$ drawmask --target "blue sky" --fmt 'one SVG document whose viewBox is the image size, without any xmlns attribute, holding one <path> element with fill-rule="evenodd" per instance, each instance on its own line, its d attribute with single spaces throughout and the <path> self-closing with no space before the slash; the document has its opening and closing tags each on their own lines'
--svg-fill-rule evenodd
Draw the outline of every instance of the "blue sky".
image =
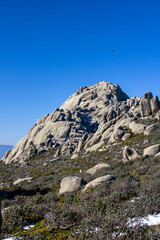
<svg viewBox="0 0 160 240">
<path fill-rule="evenodd" d="M 136 96 L 141 96 L 148 91 L 152 91 L 154 95 L 160 96 L 160 0 L 42 0 L 0 0 L 0 110 L 0 144 L 10 144 L 15 145 L 29 130 L 37 120 L 44 115 L 53 111 L 58 107 L 72 94 L 81 86 L 89 86 L 104 80 L 119 84 L 123 91 L 127 93 L 129 97 Z M 115 52 L 108 51 L 113 48 Z"/>
</svg>

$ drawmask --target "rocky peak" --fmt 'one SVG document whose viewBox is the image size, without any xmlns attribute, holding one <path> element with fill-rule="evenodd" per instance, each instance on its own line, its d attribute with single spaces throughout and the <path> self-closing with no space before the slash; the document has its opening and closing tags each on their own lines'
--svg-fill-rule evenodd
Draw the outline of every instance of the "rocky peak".
<svg viewBox="0 0 160 240">
<path fill-rule="evenodd" d="M 90 110 L 95 109 L 99 109 L 103 108 L 116 101 L 125 101 L 129 98 L 121 89 L 117 84 L 112 84 L 108 82 L 102 81 L 104 82 L 99 82 L 96 84 L 92 86 L 88 87 L 82 87 L 62 104 L 61 109 L 65 109 L 64 110 L 68 109 L 70 110 L 80 108 Z"/>
<path fill-rule="evenodd" d="M 97 149 L 105 144 L 110 144 L 120 140 L 125 139 L 130 135 L 126 133 L 128 125 L 136 118 L 140 118 L 149 116 L 154 117 L 160 109 L 160 105 L 158 97 L 153 97 L 152 93 L 147 93 L 142 97 L 134 97 L 130 99 L 121 89 L 118 85 L 103 81 L 89 87 L 82 87 L 65 101 L 60 108 L 56 108 L 54 112 L 46 115 L 39 119 L 36 124 L 32 127 L 27 135 L 21 140 L 17 144 L 10 152 L 3 156 L 2 161 L 6 163 L 17 162 L 23 163 L 33 156 L 51 150 L 55 151 L 55 156 L 77 154 L 82 150 L 85 151 L 92 151 Z"/>
</svg>

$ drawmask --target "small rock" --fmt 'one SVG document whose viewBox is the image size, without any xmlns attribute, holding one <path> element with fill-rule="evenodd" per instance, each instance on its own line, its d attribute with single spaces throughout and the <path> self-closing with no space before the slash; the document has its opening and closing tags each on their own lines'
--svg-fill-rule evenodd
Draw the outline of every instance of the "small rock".
<svg viewBox="0 0 160 240">
<path fill-rule="evenodd" d="M 60 186 L 61 186 L 59 193 L 60 194 L 62 194 L 66 192 L 71 192 L 79 190 L 84 184 L 85 186 L 85 181 L 83 179 L 76 176 L 67 176 L 69 177 L 64 177 L 66 178 L 62 179 Z"/>
<path fill-rule="evenodd" d="M 20 180 L 20 178 L 13 182 L 13 185 L 15 185 L 25 181 L 31 182 L 33 179 L 32 177 L 27 177 L 25 178 L 21 178 Z"/>
<path fill-rule="evenodd" d="M 86 171 L 86 173 L 93 175 L 95 174 L 97 170 L 104 168 L 108 168 L 110 166 L 106 163 L 101 163 L 99 164 L 98 164 Z"/>
<path fill-rule="evenodd" d="M 111 180 L 115 180 L 115 176 L 111 175 L 107 175 L 97 178 L 85 185 L 85 187 L 82 192 L 84 192 L 88 189 L 86 188 L 93 188 L 104 182 Z"/>
<path fill-rule="evenodd" d="M 77 159 L 78 157 L 78 153 L 77 155 L 76 153 L 72 155 L 71 159 Z"/>
<path fill-rule="evenodd" d="M 143 144 L 143 145 L 148 144 L 149 140 L 148 139 L 144 139 Z"/>
<path fill-rule="evenodd" d="M 141 154 L 135 150 L 135 149 L 128 146 L 125 146 L 123 150 L 123 162 L 128 162 L 126 161 L 134 160 L 138 158 L 141 158 Z"/>
<path fill-rule="evenodd" d="M 144 149 L 143 154 L 145 156 L 154 156 L 158 153 L 160 152 L 160 144 L 156 144 L 158 145 L 153 145 Z"/>
</svg>

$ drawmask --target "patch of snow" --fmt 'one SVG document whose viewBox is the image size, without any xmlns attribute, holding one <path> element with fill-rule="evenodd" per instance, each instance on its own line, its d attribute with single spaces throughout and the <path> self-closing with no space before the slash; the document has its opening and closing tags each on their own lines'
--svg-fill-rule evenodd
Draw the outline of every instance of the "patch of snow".
<svg viewBox="0 0 160 240">
<path fill-rule="evenodd" d="M 128 202 L 135 202 L 135 200 L 139 200 L 142 199 L 143 196 L 141 195 L 138 197 L 134 197 Z"/>
<path fill-rule="evenodd" d="M 112 233 L 112 238 L 116 239 L 117 237 L 126 236 L 128 234 L 124 233 L 120 232 L 121 233 L 115 232 Z"/>
<path fill-rule="evenodd" d="M 132 226 L 133 227 L 139 224 L 142 226 L 145 225 L 151 226 L 158 225 L 160 224 L 160 212 L 159 214 L 156 214 L 150 215 L 150 213 L 147 217 L 137 218 L 130 219 L 128 222 L 129 226 Z"/>
<path fill-rule="evenodd" d="M 26 226 L 22 229 L 26 230 L 30 229 L 34 227 L 34 225 L 28 225 L 30 226 Z"/>
<path fill-rule="evenodd" d="M 24 230 L 28 230 L 34 227 L 36 225 L 31 225 L 23 227 Z M 15 240 L 16 238 L 16 237 L 9 237 L 2 239 L 3 240 Z M 17 238 L 18 239 L 23 239 L 21 237 L 17 237 Z"/>
<path fill-rule="evenodd" d="M 4 240 L 15 240 L 17 238 L 13 237 L 8 237 L 10 238 L 1 239 Z M 18 238 L 21 239 L 23 238 Z"/>
</svg>

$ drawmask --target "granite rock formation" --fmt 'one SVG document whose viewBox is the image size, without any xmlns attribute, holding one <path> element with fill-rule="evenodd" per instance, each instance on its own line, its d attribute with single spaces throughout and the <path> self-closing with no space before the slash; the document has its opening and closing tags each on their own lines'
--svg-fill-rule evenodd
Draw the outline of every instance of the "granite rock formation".
<svg viewBox="0 0 160 240">
<path fill-rule="evenodd" d="M 160 103 L 158 97 L 153 97 L 152 93 L 147 93 L 142 97 L 134 97 L 130 99 L 121 89 L 118 85 L 103 81 L 89 87 L 82 87 L 64 102 L 60 108 L 56 108 L 53 113 L 48 114 L 38 120 L 36 124 L 32 127 L 27 135 L 23 139 L 18 142 L 14 148 L 6 153 L 1 159 L 4 163 L 8 164 L 12 162 L 18 162 L 23 165 L 29 159 L 33 156 L 52 150 L 55 151 L 54 157 L 63 156 L 71 156 L 77 154 L 82 150 L 86 152 L 93 151 L 103 148 L 104 145 L 109 144 L 114 144 L 115 142 L 124 140 L 130 137 L 131 134 L 143 133 L 146 129 L 146 126 L 138 124 L 136 120 L 146 117 L 158 118 L 158 113 L 160 109 Z"/>
</svg>

